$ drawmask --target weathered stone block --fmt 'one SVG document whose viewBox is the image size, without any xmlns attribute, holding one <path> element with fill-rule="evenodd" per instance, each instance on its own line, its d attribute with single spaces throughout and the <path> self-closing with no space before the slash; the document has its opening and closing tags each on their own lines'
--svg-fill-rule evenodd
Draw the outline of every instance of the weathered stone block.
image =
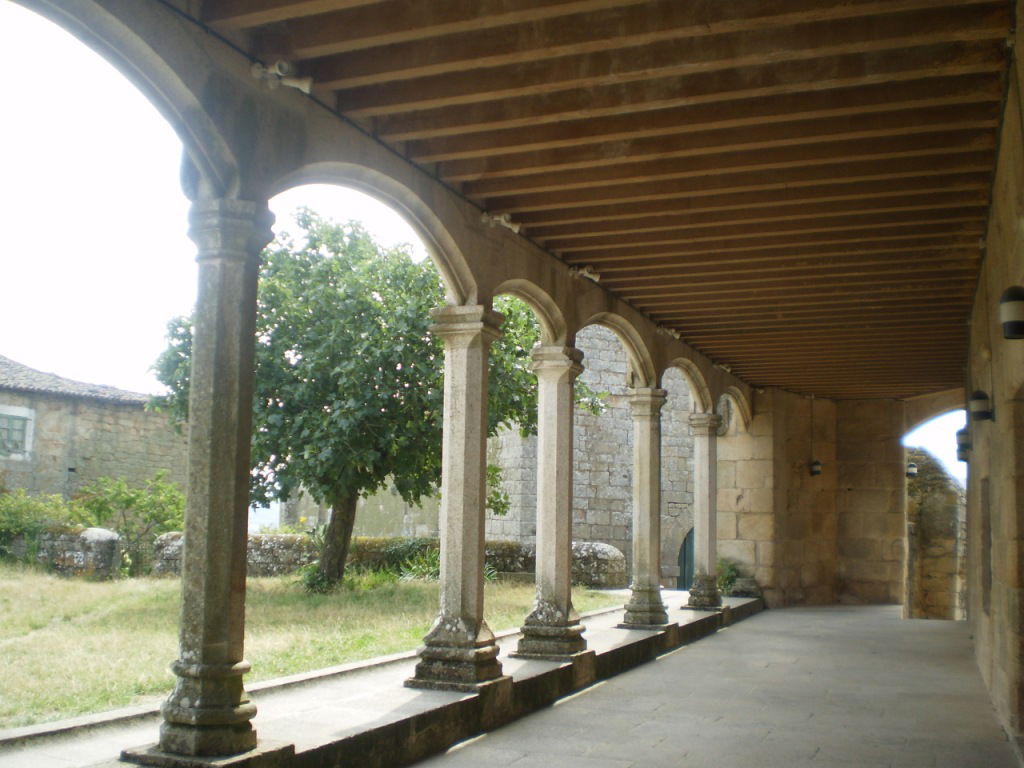
<svg viewBox="0 0 1024 768">
<path fill-rule="evenodd" d="M 745 514 L 738 517 L 738 538 L 757 541 L 771 541 L 774 536 L 774 516 L 767 514 Z"/>
</svg>

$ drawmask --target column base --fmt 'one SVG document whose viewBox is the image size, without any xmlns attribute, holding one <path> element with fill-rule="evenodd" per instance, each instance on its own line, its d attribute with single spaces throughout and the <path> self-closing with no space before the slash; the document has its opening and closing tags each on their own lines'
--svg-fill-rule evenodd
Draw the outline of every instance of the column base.
<svg viewBox="0 0 1024 768">
<path fill-rule="evenodd" d="M 694 576 L 693 583 L 689 591 L 689 600 L 686 607 L 701 610 L 717 610 L 722 604 L 721 596 L 718 589 L 716 576 L 707 574 L 698 574 Z"/>
<path fill-rule="evenodd" d="M 582 636 L 584 629 L 582 625 L 577 623 L 572 625 L 550 626 L 527 624 L 521 628 L 523 635 L 518 642 L 516 650 L 511 656 L 521 658 L 555 661 L 565 661 L 577 654 L 586 650 L 587 642 Z"/>
<path fill-rule="evenodd" d="M 251 724 L 247 721 L 239 724 L 204 726 L 164 722 L 160 728 L 159 743 L 156 750 L 163 754 L 183 758 L 190 757 L 199 758 L 218 757 L 244 754 L 257 747 L 257 735 Z"/>
<path fill-rule="evenodd" d="M 624 621 L 618 627 L 625 628 L 660 628 L 669 623 L 666 608 L 662 600 L 659 587 L 633 588 L 629 603 L 625 607 Z"/>
<path fill-rule="evenodd" d="M 475 691 L 479 685 L 502 677 L 502 667 L 497 658 L 499 649 L 492 634 L 484 623 L 476 633 L 467 631 L 462 622 L 439 619 L 425 639 L 419 653 L 420 661 L 416 666 L 414 676 L 404 681 L 407 687 L 437 690 Z"/>
<path fill-rule="evenodd" d="M 155 768 L 209 768 L 213 763 L 219 768 L 275 768 L 290 762 L 296 752 L 293 744 L 276 744 L 263 742 L 257 747 L 242 754 L 212 758 L 208 757 L 171 754 L 163 751 L 157 746 L 145 746 L 126 749 L 121 752 L 120 761 Z"/>
</svg>

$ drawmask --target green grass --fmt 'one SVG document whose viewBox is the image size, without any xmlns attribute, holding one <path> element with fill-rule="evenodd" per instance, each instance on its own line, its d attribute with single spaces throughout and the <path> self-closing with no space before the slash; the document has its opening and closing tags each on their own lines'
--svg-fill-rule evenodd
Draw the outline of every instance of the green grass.
<svg viewBox="0 0 1024 768">
<path fill-rule="evenodd" d="M 176 657 L 180 583 L 175 579 L 135 579 L 104 583 L 64 579 L 17 566 L 0 565 L 0 729 L 126 706 L 145 699 L 167 695 L 174 682 L 167 664 Z M 428 629 L 438 609 L 436 582 L 396 582 L 365 576 L 329 595 L 306 595 L 293 577 L 249 579 L 247 596 L 246 657 L 254 669 L 246 678 L 249 682 L 415 649 Z M 494 630 L 519 626 L 532 604 L 533 585 L 487 584 L 485 597 L 486 619 Z M 620 596 L 580 589 L 574 591 L 574 604 L 581 611 L 622 603 Z"/>
</svg>

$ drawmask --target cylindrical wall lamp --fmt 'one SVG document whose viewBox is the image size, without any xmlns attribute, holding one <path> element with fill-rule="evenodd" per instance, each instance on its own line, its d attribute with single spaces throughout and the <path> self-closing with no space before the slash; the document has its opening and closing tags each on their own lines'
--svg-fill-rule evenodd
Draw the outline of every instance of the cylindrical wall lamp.
<svg viewBox="0 0 1024 768">
<path fill-rule="evenodd" d="M 917 477 L 918 473 L 918 465 L 914 462 L 908 462 L 906 469 L 906 478 L 913 478 Z"/>
<path fill-rule="evenodd" d="M 956 433 L 957 449 L 957 459 L 966 463 L 969 459 L 969 453 L 972 447 L 970 434 L 967 428 L 963 428 Z"/>
<path fill-rule="evenodd" d="M 970 396 L 968 400 L 968 411 L 972 421 L 994 420 L 994 414 L 988 394 L 980 390 L 976 390 Z"/>
<path fill-rule="evenodd" d="M 812 460 L 809 465 L 809 472 L 811 476 L 818 476 L 822 474 L 822 470 L 823 466 L 821 462 L 817 460 Z"/>
<path fill-rule="evenodd" d="M 1004 338 L 1009 339 L 1024 339 L 1024 287 L 1014 285 L 1006 289 L 1000 297 L 999 308 L 999 316 Z"/>
</svg>

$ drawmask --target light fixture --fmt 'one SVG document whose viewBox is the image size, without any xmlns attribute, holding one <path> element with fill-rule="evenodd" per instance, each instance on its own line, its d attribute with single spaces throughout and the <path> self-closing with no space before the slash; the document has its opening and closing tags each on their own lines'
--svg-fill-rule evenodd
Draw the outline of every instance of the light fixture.
<svg viewBox="0 0 1024 768">
<path fill-rule="evenodd" d="M 494 214 L 484 211 L 481 215 L 481 221 L 491 227 L 502 226 L 518 234 L 521 228 L 521 224 L 513 222 L 510 213 Z"/>
<path fill-rule="evenodd" d="M 279 59 L 269 66 L 257 61 L 252 64 L 251 73 L 254 78 L 265 82 L 268 88 L 275 89 L 281 85 L 298 89 L 307 95 L 311 93 L 313 82 L 311 77 L 296 77 L 296 66 L 291 62 L 283 59 Z"/>
<path fill-rule="evenodd" d="M 914 462 L 908 462 L 906 469 L 906 474 L 905 472 L 907 478 L 913 478 L 917 477 L 918 473 L 918 465 Z"/>
<path fill-rule="evenodd" d="M 956 432 L 957 452 L 957 459 L 966 463 L 969 459 L 969 453 L 972 447 L 971 436 L 966 427 Z"/>
<path fill-rule="evenodd" d="M 999 317 L 1005 339 L 1024 339 L 1024 287 L 1014 285 L 1006 289 L 1001 295 L 999 305 Z"/>
<path fill-rule="evenodd" d="M 972 421 L 994 420 L 994 414 L 988 394 L 980 390 L 976 390 L 970 396 L 968 400 L 968 411 Z"/>
<path fill-rule="evenodd" d="M 814 395 L 810 395 L 810 450 L 811 460 L 809 464 L 809 472 L 812 477 L 822 475 L 823 464 L 818 460 L 814 458 L 814 436 L 815 432 L 814 405 Z"/>
</svg>

